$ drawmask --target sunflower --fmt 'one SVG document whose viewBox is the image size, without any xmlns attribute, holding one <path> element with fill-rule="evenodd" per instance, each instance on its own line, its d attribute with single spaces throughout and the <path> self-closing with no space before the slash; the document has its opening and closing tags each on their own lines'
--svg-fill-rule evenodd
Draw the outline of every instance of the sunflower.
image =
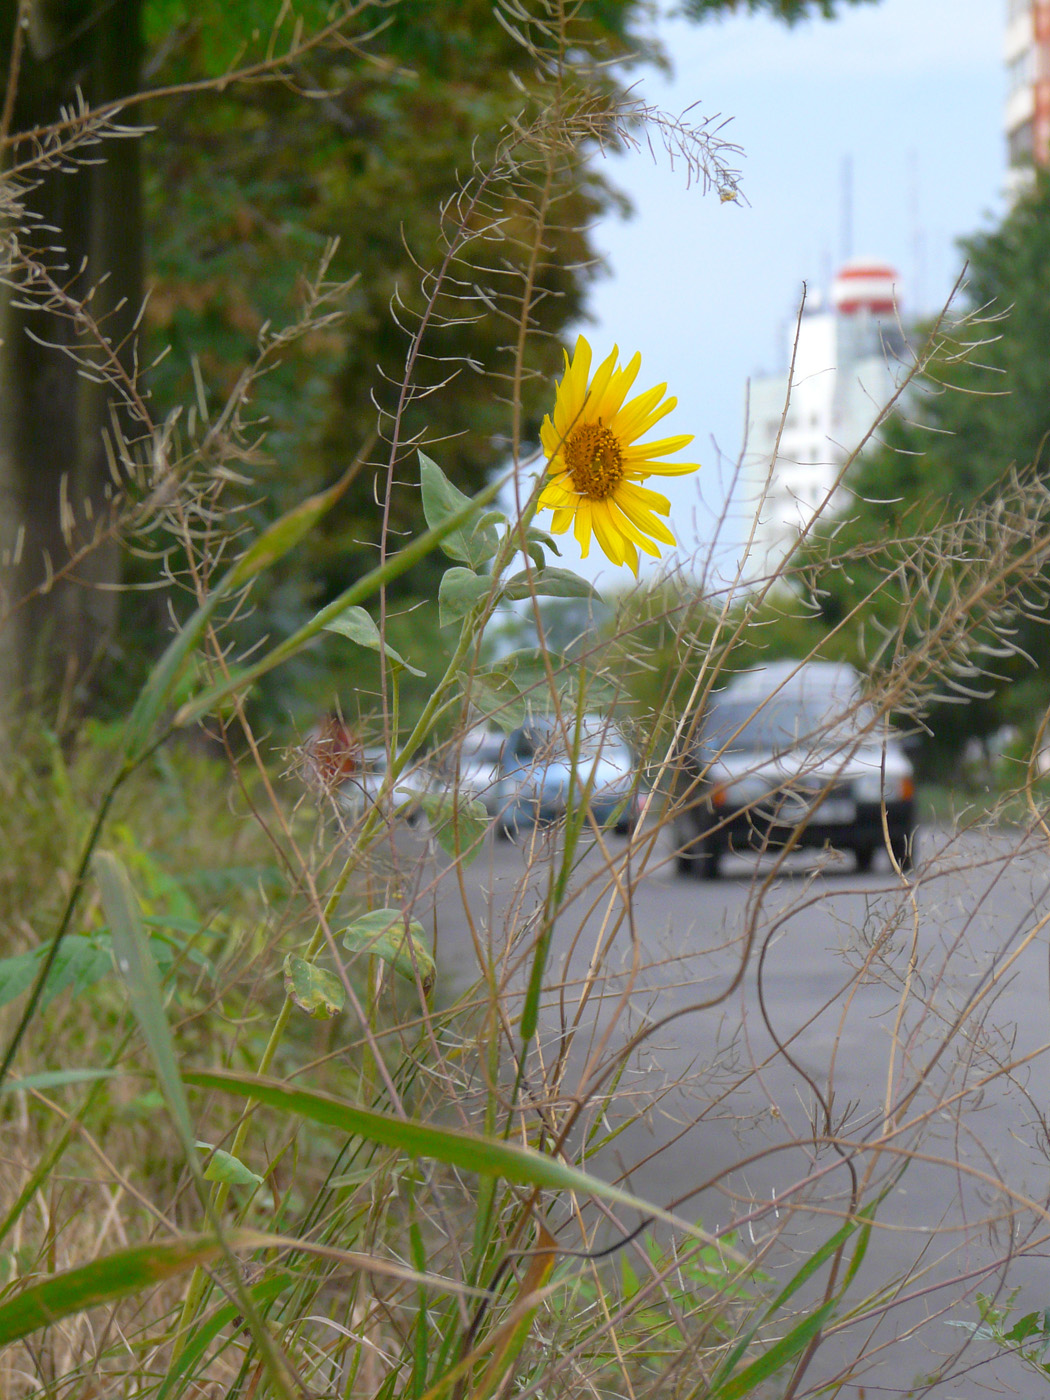
<svg viewBox="0 0 1050 1400">
<path fill-rule="evenodd" d="M 558 387 L 553 416 L 545 416 L 540 436 L 547 459 L 547 476 L 537 507 L 553 510 L 552 532 L 564 533 L 572 523 L 584 558 L 588 555 L 592 531 L 605 555 L 615 564 L 627 564 L 638 574 L 638 549 L 659 558 L 658 542 L 674 546 L 676 539 L 654 512 L 667 516 L 671 507 L 666 497 L 639 484 L 651 475 L 678 476 L 698 470 L 699 463 L 670 463 L 656 459 L 681 450 L 694 440 L 691 434 L 645 443 L 636 441 L 676 406 L 676 398 L 664 399 L 666 383 L 623 403 L 640 370 L 641 357 L 637 354 L 621 369 L 616 346 L 590 379 L 591 347 L 580 335 L 571 361 L 566 353 L 566 372 Z"/>
</svg>

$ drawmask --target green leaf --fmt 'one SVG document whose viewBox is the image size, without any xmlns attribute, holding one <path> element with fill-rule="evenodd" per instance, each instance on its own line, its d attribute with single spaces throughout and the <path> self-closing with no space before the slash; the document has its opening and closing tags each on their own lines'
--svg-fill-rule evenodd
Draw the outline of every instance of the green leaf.
<svg viewBox="0 0 1050 1400">
<path fill-rule="evenodd" d="M 169 1026 L 164 1014 L 162 989 L 141 916 L 138 901 L 123 863 L 111 852 L 97 851 L 92 859 L 92 866 L 99 884 L 103 905 L 111 930 L 118 971 L 125 981 L 133 1010 L 149 1049 L 168 1108 L 177 1127 L 188 1159 L 192 1158 L 194 1140 L 188 1107 L 179 1073 Z"/>
<path fill-rule="evenodd" d="M 560 557 L 560 549 L 551 534 L 535 526 L 530 526 L 526 533 L 526 539 L 531 544 L 538 544 L 552 552 L 556 557 Z M 539 567 L 543 567 L 542 555 L 539 562 Z"/>
<path fill-rule="evenodd" d="M 529 712 L 529 704 L 514 676 L 501 668 L 491 668 L 487 670 L 457 673 L 465 696 L 469 696 L 471 706 L 486 719 L 492 721 L 508 734 L 525 722 Z"/>
<path fill-rule="evenodd" d="M 480 576 L 470 569 L 462 567 L 454 567 L 447 570 L 442 576 L 439 587 L 439 625 L 443 627 L 460 620 L 478 603 L 487 597 L 494 590 L 494 582 L 491 578 Z"/>
<path fill-rule="evenodd" d="M 40 999 L 41 1009 L 67 988 L 72 987 L 77 993 L 85 990 L 114 970 L 110 939 L 104 935 L 67 935 L 62 941 L 51 968 Z M 37 974 L 41 960 L 47 954 L 47 944 L 0 961 L 0 1006 L 15 999 L 31 985 Z"/>
<path fill-rule="evenodd" d="M 287 954 L 284 963 L 284 983 L 287 994 L 295 1004 L 312 1018 L 321 1020 L 330 1019 L 342 1011 L 345 1001 L 345 990 L 338 978 L 331 972 L 316 966 L 293 954 Z"/>
<path fill-rule="evenodd" d="M 518 600 L 534 596 L 565 598 L 581 598 L 600 597 L 591 584 L 570 570 L 554 567 L 534 570 L 530 577 L 529 571 L 523 571 L 509 578 L 504 587 L 504 596 L 509 600 Z"/>
<path fill-rule="evenodd" d="M 427 524 L 433 529 L 439 528 L 445 521 L 471 504 L 470 498 L 453 486 L 436 462 L 419 451 L 422 503 Z M 472 524 L 469 519 L 445 536 L 440 546 L 447 555 L 477 568 L 495 554 L 499 546 L 499 537 L 493 525 L 485 525 L 479 520 Z"/>
<path fill-rule="evenodd" d="M 379 957 L 414 986 L 421 983 L 424 995 L 428 997 L 436 977 L 436 967 L 425 941 L 425 930 L 416 920 L 409 920 L 406 931 L 404 911 L 396 908 L 383 908 L 362 916 L 345 929 L 342 936 L 343 946 L 353 953 Z"/>
<path fill-rule="evenodd" d="M 14 1000 L 32 985 L 38 970 L 40 949 L 31 950 L 0 960 L 0 1006 Z"/>
<path fill-rule="evenodd" d="M 137 898 L 124 864 L 109 851 L 96 851 L 91 864 L 99 884 L 103 905 L 111 929 L 117 968 L 127 984 L 131 1006 L 147 1044 L 168 1109 L 178 1133 L 186 1160 L 202 1200 L 208 1199 L 204 1179 L 197 1156 L 187 1100 L 179 1073 L 172 1035 L 165 1016 L 160 979 L 152 957 Z M 281 1376 L 284 1367 L 272 1335 L 265 1328 L 245 1284 L 237 1277 L 232 1284 L 246 1322 L 272 1376 Z M 227 1235 L 216 1243 L 232 1267 L 235 1263 L 231 1254 L 236 1240 Z"/>
<path fill-rule="evenodd" d="M 419 677 L 424 676 L 424 672 L 413 667 L 396 651 L 384 643 L 375 621 L 365 609 L 360 607 L 349 607 L 325 624 L 323 630 L 339 634 L 360 646 L 380 652 L 392 663 Z"/>
<path fill-rule="evenodd" d="M 113 971 L 113 960 L 111 938 L 104 936 L 66 935 L 55 958 L 40 1003 L 42 1008 L 68 987 L 76 993 L 80 993 Z"/>
<path fill-rule="evenodd" d="M 215 1238 L 197 1236 L 165 1243 L 156 1243 L 126 1249 L 52 1276 L 0 1304 L 0 1348 L 67 1316 L 144 1290 L 195 1267 L 211 1264 L 223 1251 Z"/>
<path fill-rule="evenodd" d="M 454 857 L 461 856 L 468 863 L 480 853 L 481 843 L 489 824 L 488 812 L 479 800 L 460 795 L 457 802 L 451 792 L 423 794 L 421 804 L 430 822 L 435 838 L 446 853 Z"/>
<path fill-rule="evenodd" d="M 48 1089 L 113 1077 L 119 1072 L 114 1069 L 86 1069 L 76 1069 L 38 1072 L 16 1080 L 7 1079 L 0 1086 L 0 1095 L 17 1090 Z"/>
<path fill-rule="evenodd" d="M 234 1155 L 222 1149 L 218 1149 L 205 1142 L 198 1141 L 195 1146 L 212 1154 L 204 1170 L 204 1179 L 232 1185 L 241 1185 L 254 1187 L 262 1185 L 264 1179 L 249 1168 Z"/>
</svg>

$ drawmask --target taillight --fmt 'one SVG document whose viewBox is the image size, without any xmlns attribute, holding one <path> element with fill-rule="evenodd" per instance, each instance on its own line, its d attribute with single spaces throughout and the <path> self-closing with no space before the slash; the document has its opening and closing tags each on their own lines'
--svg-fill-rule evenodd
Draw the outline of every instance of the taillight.
<svg viewBox="0 0 1050 1400">
<path fill-rule="evenodd" d="M 913 778 L 909 777 L 904 777 L 901 782 L 901 798 L 905 801 L 909 801 L 913 799 L 915 790 Z"/>
<path fill-rule="evenodd" d="M 710 800 L 712 807 L 719 808 L 726 806 L 727 796 L 727 789 L 723 786 L 717 786 L 711 792 Z"/>
</svg>

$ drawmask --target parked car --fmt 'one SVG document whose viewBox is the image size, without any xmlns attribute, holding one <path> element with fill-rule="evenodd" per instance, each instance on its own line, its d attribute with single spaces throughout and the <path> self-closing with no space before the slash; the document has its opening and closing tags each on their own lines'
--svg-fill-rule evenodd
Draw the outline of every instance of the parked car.
<svg viewBox="0 0 1050 1400">
<path fill-rule="evenodd" d="M 500 762 L 504 745 L 504 734 L 480 727 L 467 731 L 443 764 L 442 774 L 446 788 L 454 788 L 466 798 L 476 800 L 482 804 L 489 816 L 495 816 L 499 808 Z"/>
<path fill-rule="evenodd" d="M 792 841 L 795 847 L 834 847 L 852 850 L 859 871 L 869 870 L 877 850 L 885 847 L 884 820 L 892 853 L 903 870 L 911 867 L 915 858 L 915 814 L 913 769 L 899 742 L 886 733 L 885 723 L 861 697 L 860 677 L 851 667 L 830 663 L 780 662 L 740 674 L 727 688 L 712 697 L 694 741 L 682 757 L 676 776 L 674 832 L 679 872 L 714 879 L 727 852 L 774 849 Z"/>
<path fill-rule="evenodd" d="M 616 725 L 605 716 L 588 714 L 581 717 L 578 746 L 575 741 L 573 717 L 566 718 L 567 731 L 555 716 L 538 716 L 513 732 L 505 741 L 500 766 L 497 831 L 506 837 L 539 822 L 553 822 L 565 816 L 570 804 L 585 800 L 596 822 L 625 834 L 632 830 L 640 807 L 635 760 L 627 743 Z M 576 750 L 575 769 L 572 749 Z"/>
<path fill-rule="evenodd" d="M 385 748 L 378 746 L 363 748 L 358 768 L 339 785 L 337 799 L 348 824 L 356 824 L 378 801 L 388 766 L 388 755 Z M 390 817 L 403 820 L 413 826 L 423 814 L 422 797 L 436 789 L 435 777 L 424 764 L 417 762 L 406 767 L 397 780 L 391 792 L 387 794 L 384 803 Z"/>
</svg>

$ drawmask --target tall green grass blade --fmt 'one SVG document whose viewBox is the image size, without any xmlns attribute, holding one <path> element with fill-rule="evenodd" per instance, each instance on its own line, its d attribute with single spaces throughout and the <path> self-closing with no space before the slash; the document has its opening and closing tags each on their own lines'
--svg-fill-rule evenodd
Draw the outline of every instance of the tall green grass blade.
<svg viewBox="0 0 1050 1400">
<path fill-rule="evenodd" d="M 830 1300 L 813 1312 L 808 1314 L 792 1329 L 735 1376 L 722 1385 L 713 1384 L 705 1400 L 739 1400 L 752 1394 L 760 1384 L 781 1370 L 800 1354 L 834 1312 L 835 1300 Z"/>
<path fill-rule="evenodd" d="M 872 1218 L 887 1193 L 883 1192 L 823 1243 L 801 1266 L 764 1311 L 759 1321 L 739 1340 L 714 1378 L 712 1395 L 721 1395 L 716 1386 L 731 1375 L 762 1325 L 771 1320 L 783 1306 L 819 1269 L 822 1265 L 844 1246 L 852 1234 L 859 1231 L 860 1237 L 842 1284 L 828 1304 L 833 1307 L 841 1300 L 860 1267 L 866 1251 L 872 1227 Z"/>
<path fill-rule="evenodd" d="M 839 1293 L 841 1298 L 859 1270 L 866 1254 L 872 1231 L 872 1223 L 874 1215 L 884 1196 L 885 1192 L 879 1199 L 873 1202 L 858 1213 L 858 1219 L 865 1222 L 858 1227 L 859 1236 Z"/>
<path fill-rule="evenodd" d="M 771 1320 L 789 1299 L 818 1271 L 820 1267 L 838 1251 L 858 1228 L 857 1220 L 849 1220 L 820 1246 L 802 1265 L 778 1294 L 765 1312 L 763 1321 Z"/>
<path fill-rule="evenodd" d="M 220 585 L 225 593 L 236 591 L 285 556 L 304 538 L 343 495 L 351 479 L 351 473 L 346 473 L 333 486 L 306 499 L 265 528 L 224 577 Z"/>
<path fill-rule="evenodd" d="M 763 1325 L 773 1319 L 783 1306 L 846 1241 L 857 1228 L 855 1221 L 848 1221 L 816 1250 L 792 1276 L 764 1311 L 758 1321 L 741 1336 L 714 1377 L 712 1383 L 712 1395 L 720 1394 L 719 1385 L 729 1379 Z"/>
<path fill-rule="evenodd" d="M 195 1140 L 188 1107 L 163 1006 L 163 994 L 157 969 L 151 955 L 138 901 L 123 863 L 111 852 L 97 851 L 92 862 L 112 936 L 118 970 L 126 983 L 133 1011 L 147 1044 L 167 1106 L 178 1129 L 187 1160 L 193 1163 Z"/>
<path fill-rule="evenodd" d="M 106 1304 L 153 1286 L 195 1267 L 208 1265 L 224 1253 L 222 1245 L 213 1237 L 197 1236 L 164 1243 L 156 1243 L 125 1249 L 53 1276 L 27 1288 L 16 1296 L 0 1304 L 0 1347 L 7 1345 L 63 1318 L 95 1306 Z"/>
<path fill-rule="evenodd" d="M 219 1307 L 213 1315 L 194 1329 L 193 1335 L 173 1362 L 154 1400 L 168 1400 L 175 1392 L 175 1388 L 205 1353 L 212 1342 L 224 1329 L 235 1322 L 240 1313 L 239 1305 L 226 1304 Z M 250 1291 L 255 1303 L 265 1305 L 297 1282 L 295 1275 L 287 1274 L 266 1280 L 254 1286 Z"/>
<path fill-rule="evenodd" d="M 0 1085 L 0 1095 L 17 1090 L 44 1090 L 114 1077 L 119 1072 L 115 1069 L 109 1068 L 44 1071 L 28 1075 L 16 1080 L 8 1080 Z"/>
<path fill-rule="evenodd" d="M 328 1094 L 288 1086 L 275 1080 L 230 1071 L 186 1071 L 183 1082 L 197 1087 L 235 1094 L 342 1132 L 405 1151 L 410 1157 L 434 1160 L 472 1172 L 555 1191 L 571 1191 L 610 1200 L 665 1221 L 717 1247 L 742 1266 L 744 1260 L 695 1225 L 564 1162 L 521 1146 L 457 1129 L 443 1128 L 363 1109 Z"/>
<path fill-rule="evenodd" d="M 186 1160 L 223 1251 L 233 1270 L 235 1290 L 247 1323 L 281 1395 L 289 1393 L 282 1380 L 288 1373 L 288 1365 L 268 1332 L 236 1270 L 236 1264 L 229 1247 L 222 1242 L 224 1233 L 209 1202 L 204 1174 L 196 1150 L 196 1140 L 168 1023 L 164 1012 L 161 982 L 150 951 L 138 901 L 123 863 L 112 852 L 97 851 L 92 860 L 112 938 L 118 969 L 127 985 L 132 1008 L 150 1052 L 160 1087 L 180 1138 Z"/>
</svg>

